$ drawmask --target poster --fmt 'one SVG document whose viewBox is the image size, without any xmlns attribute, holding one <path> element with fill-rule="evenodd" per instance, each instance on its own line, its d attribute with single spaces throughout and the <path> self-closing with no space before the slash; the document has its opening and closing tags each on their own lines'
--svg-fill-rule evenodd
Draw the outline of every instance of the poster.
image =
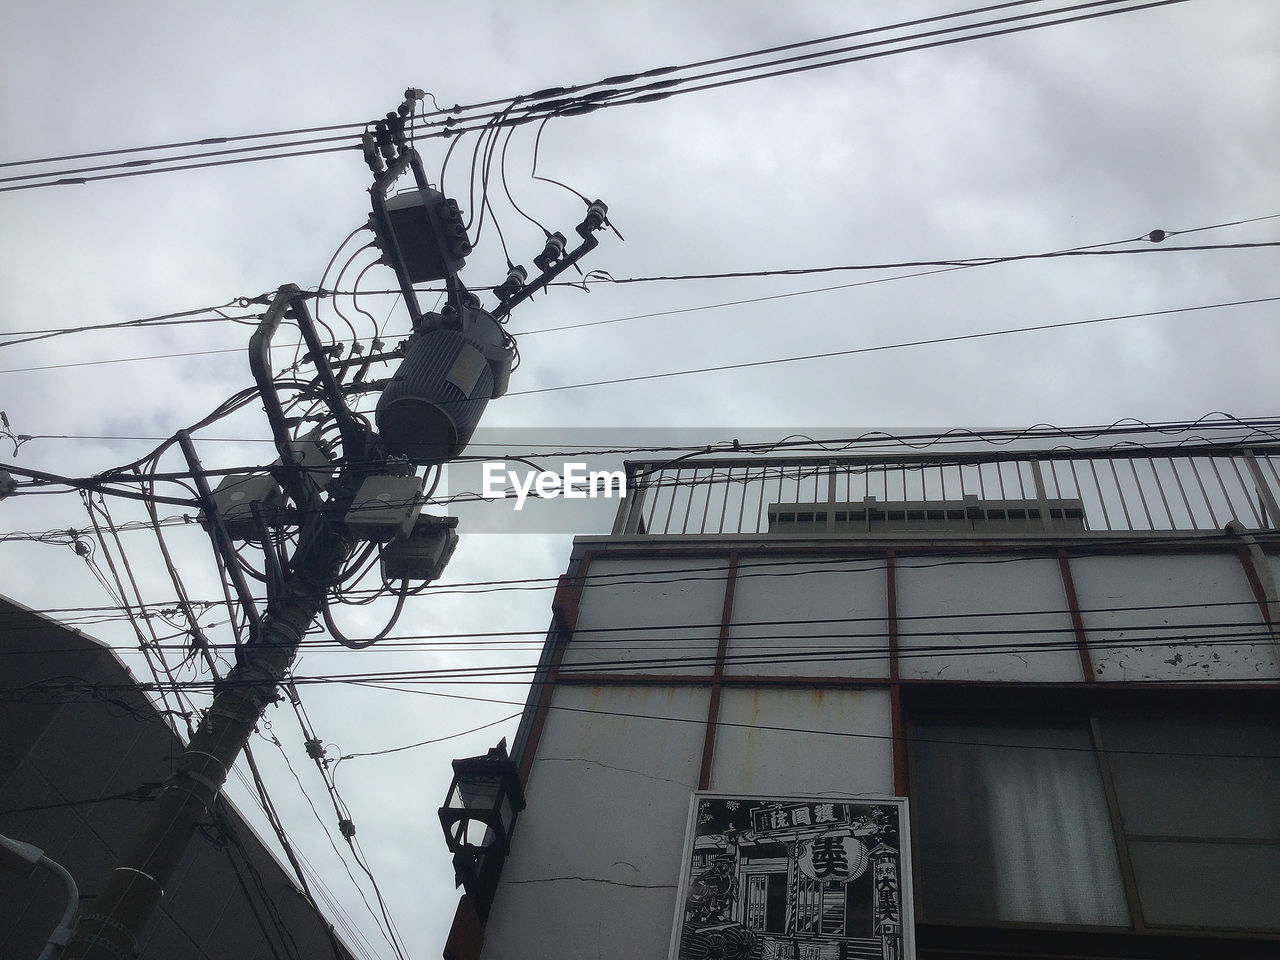
<svg viewBox="0 0 1280 960">
<path fill-rule="evenodd" d="M 669 960 L 914 960 L 908 824 L 905 798 L 760 797 L 698 792 L 693 797 L 681 871 Z"/>
</svg>

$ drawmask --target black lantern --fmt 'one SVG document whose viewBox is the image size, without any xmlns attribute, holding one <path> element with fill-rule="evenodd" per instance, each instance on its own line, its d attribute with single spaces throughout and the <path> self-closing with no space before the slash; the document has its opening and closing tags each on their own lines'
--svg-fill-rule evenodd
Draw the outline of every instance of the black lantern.
<svg viewBox="0 0 1280 960">
<path fill-rule="evenodd" d="M 515 764 L 508 758 L 505 739 L 482 756 L 453 761 L 454 775 L 444 806 L 438 810 L 442 828 L 453 856 L 456 884 L 463 886 L 473 899 L 482 920 L 486 918 L 502 865 L 510 849 L 510 842 L 516 818 L 525 806 L 525 800 Z"/>
</svg>

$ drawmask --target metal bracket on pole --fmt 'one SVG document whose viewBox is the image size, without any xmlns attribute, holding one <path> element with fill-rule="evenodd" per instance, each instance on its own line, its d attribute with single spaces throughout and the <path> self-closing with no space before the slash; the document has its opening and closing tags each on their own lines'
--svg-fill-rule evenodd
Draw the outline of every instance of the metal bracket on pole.
<svg viewBox="0 0 1280 960">
<path fill-rule="evenodd" d="M 587 234 L 580 245 L 568 253 L 559 261 L 489 313 L 497 320 L 508 315 L 513 308 L 546 286 L 569 267 L 575 264 L 584 256 L 600 244 L 595 235 Z"/>
<path fill-rule="evenodd" d="M 315 368 L 325 400 L 337 422 L 347 458 L 362 458 L 369 432 L 345 405 L 340 387 L 329 364 L 306 305 L 304 292 L 295 284 L 285 284 L 280 287 L 250 340 L 249 361 L 284 469 L 280 479 L 297 506 L 302 509 L 310 505 L 314 492 L 306 481 L 291 442 L 288 426 L 270 364 L 270 348 L 272 339 L 286 313 L 297 322 Z"/>
<path fill-rule="evenodd" d="M 231 579 L 242 608 L 250 623 L 250 642 L 261 632 L 261 620 L 253 596 L 246 581 L 229 534 L 221 516 L 217 509 L 206 477 L 188 431 L 182 429 L 177 435 L 180 447 L 186 459 L 199 495 L 201 506 L 211 523 L 210 531 L 215 549 Z"/>
</svg>

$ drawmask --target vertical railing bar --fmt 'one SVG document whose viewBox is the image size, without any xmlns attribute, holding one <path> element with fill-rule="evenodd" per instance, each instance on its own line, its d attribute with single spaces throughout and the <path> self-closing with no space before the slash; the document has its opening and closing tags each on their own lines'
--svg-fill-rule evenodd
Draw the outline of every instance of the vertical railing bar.
<svg viewBox="0 0 1280 960">
<path fill-rule="evenodd" d="M 837 501 L 837 486 L 838 482 L 837 465 L 836 460 L 830 460 L 827 464 L 827 514 L 825 528 L 828 532 L 835 533 L 835 505 Z"/>
<path fill-rule="evenodd" d="M 1090 529 L 1088 521 L 1088 512 L 1085 508 L 1085 500 L 1082 487 L 1079 481 L 1075 458 L 1067 461 L 1071 471 L 1076 497 L 1080 499 L 1083 515 L 1082 520 L 1086 529 Z"/>
<path fill-rule="evenodd" d="M 1138 475 L 1136 468 L 1136 463 L 1134 458 L 1128 458 L 1128 462 L 1130 466 L 1131 470 L 1148 525 L 1148 530 L 1154 530 L 1154 523 L 1151 517 L 1143 490 L 1143 485 Z"/>
<path fill-rule="evenodd" d="M 1280 473 L 1278 473 L 1272 456 L 1264 455 L 1261 459 L 1266 463 L 1276 482 L 1278 487 L 1280 487 Z M 1280 518 L 1277 518 L 1276 525 L 1280 527 Z"/>
<path fill-rule="evenodd" d="M 1014 463 L 1018 480 L 1019 499 L 1024 501 L 1028 499 L 1026 490 L 1025 479 L 1023 471 L 1024 464 L 1021 460 Z"/>
<path fill-rule="evenodd" d="M 1074 459 L 1066 461 L 1070 469 L 1074 488 L 1075 496 L 1083 501 L 1084 497 L 1079 481 L 1076 469 L 1076 461 Z"/>
<path fill-rule="evenodd" d="M 654 495 L 651 484 L 650 471 L 652 464 L 645 464 L 636 471 L 637 483 L 633 501 L 631 507 L 635 511 L 628 518 L 624 533 L 633 534 L 639 533 L 642 528 L 647 533 L 651 529 L 651 525 L 645 522 L 646 509 L 651 513 L 654 507 L 653 503 Z"/>
<path fill-rule="evenodd" d="M 675 478 L 671 485 L 671 497 L 663 530 L 664 535 L 669 533 L 671 521 L 676 499 L 676 494 L 679 489 L 680 478 L 682 473 L 682 469 L 677 467 Z"/>
<path fill-rule="evenodd" d="M 646 483 L 649 489 L 648 504 L 649 504 L 646 531 L 650 533 L 655 532 L 655 521 L 662 492 L 660 481 L 660 472 L 655 474 L 652 464 L 648 464 L 646 470 Z"/>
<path fill-rule="evenodd" d="M 698 482 L 699 468 L 695 466 L 691 470 L 692 476 L 688 488 L 688 497 L 686 503 L 686 508 L 682 522 L 681 532 L 682 536 L 687 530 L 693 502 Z"/>
<path fill-rule="evenodd" d="M 1058 477 L 1056 466 L 1058 461 L 1054 460 L 1050 460 L 1050 471 L 1054 486 L 1055 495 L 1055 499 L 1066 500 L 1070 498 L 1068 493 L 1064 490 L 1062 478 Z"/>
<path fill-rule="evenodd" d="M 1000 500 L 1008 500 L 1003 477 L 1003 468 L 1005 464 L 1002 462 L 996 462 L 995 466 L 996 468 L 997 478 L 1000 491 Z"/>
<path fill-rule="evenodd" d="M 1207 508 L 1209 512 L 1212 528 L 1217 529 L 1222 526 L 1219 522 L 1216 513 L 1208 496 L 1198 467 L 1193 456 L 1189 461 L 1192 470 Z"/>
<path fill-rule="evenodd" d="M 985 489 L 983 478 L 983 464 L 977 464 L 977 470 L 980 499 L 985 502 L 986 498 Z"/>
<path fill-rule="evenodd" d="M 654 507 L 652 521 L 651 532 L 657 533 L 656 516 L 660 509 L 660 500 L 668 493 L 668 485 L 664 484 L 663 477 L 667 471 L 666 468 L 660 468 L 653 476 L 652 482 L 654 491 Z M 666 533 L 666 526 L 664 525 L 662 532 Z M 669 504 L 668 515 L 670 511 L 670 506 Z"/>
<path fill-rule="evenodd" d="M 1105 497 L 1102 490 L 1100 480 L 1097 473 L 1095 459 L 1091 457 L 1088 461 L 1094 481 L 1095 488 L 1103 514 L 1105 529 L 1109 531 L 1115 529 L 1110 520 Z"/>
<path fill-rule="evenodd" d="M 736 531 L 738 533 L 743 533 L 743 522 L 745 515 L 745 507 L 751 482 L 751 466 L 745 468 L 744 480 L 742 484 L 740 505 Z"/>
<path fill-rule="evenodd" d="M 1227 509 L 1230 513 L 1232 519 L 1239 520 L 1235 507 L 1223 481 L 1217 466 L 1217 457 L 1211 455 L 1208 459 L 1223 494 Z"/>
<path fill-rule="evenodd" d="M 699 526 L 699 535 L 705 534 L 705 529 L 707 517 L 710 511 L 710 503 L 713 490 L 715 483 L 716 472 L 713 466 L 709 471 L 706 485 L 707 493 L 701 513 L 701 520 Z"/>
<path fill-rule="evenodd" d="M 1127 506 L 1127 499 L 1124 493 L 1115 464 L 1114 458 L 1108 458 L 1107 462 L 1112 473 L 1126 525 L 1125 530 L 1132 531 L 1135 529 L 1129 512 Z"/>
<path fill-rule="evenodd" d="M 1196 518 L 1196 514 L 1191 506 L 1181 479 L 1181 471 L 1172 457 L 1167 457 L 1168 461 L 1183 500 L 1191 526 L 1191 530 L 1199 530 L 1200 526 Z"/>
<path fill-rule="evenodd" d="M 625 532 L 630 525 L 635 511 L 643 506 L 643 501 L 639 494 L 639 487 L 636 481 L 638 472 L 627 467 L 625 477 L 624 495 L 619 502 L 613 526 L 611 530 L 611 535 L 616 536 Z"/>
<path fill-rule="evenodd" d="M 755 532 L 760 533 L 764 531 L 767 527 L 762 528 L 761 524 L 767 524 L 768 520 L 767 515 L 766 497 L 767 477 L 767 465 L 761 467 L 761 475 L 759 488 L 760 492 L 756 519 L 755 523 L 757 528 Z"/>
<path fill-rule="evenodd" d="M 734 472 L 735 468 L 729 467 L 727 477 L 724 487 L 724 495 L 722 503 L 722 507 L 717 532 L 722 535 L 724 532 L 725 519 L 727 514 L 727 506 L 731 491 L 737 486 Z"/>
<path fill-rule="evenodd" d="M 1241 474 L 1235 457 L 1229 456 L 1227 458 L 1237 477 L 1240 487 L 1241 492 L 1245 495 L 1245 500 L 1249 503 L 1250 509 L 1256 519 L 1258 529 L 1264 528 L 1266 524 L 1255 504 L 1253 496 L 1249 494 L 1250 483 L 1249 485 Z"/>
<path fill-rule="evenodd" d="M 940 463 L 939 466 L 941 494 L 940 498 L 944 503 L 947 499 L 946 470 L 946 465 Z"/>
<path fill-rule="evenodd" d="M 1259 498 L 1261 511 L 1263 515 L 1262 528 L 1266 529 L 1270 517 L 1270 529 L 1276 529 L 1280 524 L 1280 504 L 1258 461 L 1258 457 L 1255 451 L 1251 449 L 1244 450 L 1244 456 L 1255 485 L 1256 491 Z M 1263 459 L 1268 459 L 1265 454 Z"/>
<path fill-rule="evenodd" d="M 1164 485 L 1160 478 L 1157 468 L 1157 461 L 1154 457 L 1148 460 L 1155 482 L 1169 522 L 1169 530 L 1177 530 L 1177 524 L 1172 515 L 1164 489 Z"/>
</svg>

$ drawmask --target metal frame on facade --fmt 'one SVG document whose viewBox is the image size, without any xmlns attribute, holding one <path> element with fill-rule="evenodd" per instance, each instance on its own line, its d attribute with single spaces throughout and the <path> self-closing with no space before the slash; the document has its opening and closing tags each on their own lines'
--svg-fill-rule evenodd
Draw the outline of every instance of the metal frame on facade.
<svg viewBox="0 0 1280 960">
<path fill-rule="evenodd" d="M 656 507 L 642 481 L 635 483 L 610 536 L 578 538 L 568 572 L 559 582 L 553 603 L 553 619 L 513 750 L 522 779 L 528 779 L 557 686 L 633 686 L 706 687 L 710 692 L 699 763 L 698 789 L 710 789 L 723 692 L 730 688 L 885 689 L 891 701 L 893 789 L 900 796 L 911 796 L 911 714 L 921 706 L 983 696 L 1034 703 L 1067 702 L 1088 707 L 1150 697 L 1218 698 L 1240 706 L 1280 703 L 1280 682 L 1098 681 L 1071 564 L 1075 558 L 1109 555 L 1227 554 L 1237 557 L 1263 621 L 1276 642 L 1278 625 L 1273 620 L 1274 576 L 1257 564 L 1280 550 L 1280 537 L 1266 524 L 1280 516 L 1263 467 L 1277 474 L 1272 452 L 1259 460 L 1251 452 L 1225 448 L 1207 452 L 1218 459 L 1213 472 L 1222 481 L 1221 463 L 1230 463 L 1243 485 L 1244 477 L 1232 458 L 1241 458 L 1261 489 L 1247 543 L 1231 529 L 1160 529 L 1144 494 L 1138 504 L 1124 504 L 1121 528 L 1071 533 L 1046 529 L 1034 535 L 976 538 L 923 533 L 862 534 L 815 529 L 810 537 L 749 532 L 725 531 L 730 505 L 708 494 L 697 518 L 692 495 L 684 505 L 672 499 L 659 526 L 692 533 L 645 532 Z M 898 571 L 900 556 L 978 556 L 996 554 L 1045 559 L 1056 564 L 1081 666 L 1080 681 L 1040 683 L 904 678 L 900 673 Z M 797 676 L 727 671 L 727 657 L 740 564 L 761 558 L 814 557 L 880 561 L 884 566 L 886 671 L 883 677 Z M 727 560 L 714 660 L 708 672 L 697 675 L 641 671 L 564 669 L 564 654 L 575 633 L 582 596 L 600 559 Z M 970 956 L 973 949 L 1000 956 L 1117 957 L 1202 956 L 1201 948 L 1223 957 L 1275 956 L 1280 935 L 1154 930 L 1143 923 L 1131 865 L 1121 849 L 1122 876 L 1134 914 L 1132 930 L 1055 925 L 920 923 L 919 949 L 924 957 Z M 827 484 L 826 496 L 814 480 L 814 506 L 834 502 L 838 472 L 848 464 L 821 461 Z M 1079 450 L 1031 456 L 1033 462 L 1064 463 L 1082 458 Z M 1107 456 L 1129 463 L 1137 482 L 1136 451 L 1107 451 Z M 1104 764 L 1103 780 L 1113 817 L 1118 816 L 1114 788 Z M 1037 464 L 1035 495 L 1046 502 L 1045 486 Z M 1165 517 L 1173 518 L 1166 491 L 1157 484 Z M 635 481 L 649 465 L 630 464 L 629 474 Z M 1106 457 L 1087 456 L 1091 471 Z M 698 465 L 728 469 L 730 461 Z M 1092 724 L 1096 745 L 1101 740 L 1096 720 Z M 937 459 L 900 457 L 903 463 Z"/>
</svg>

